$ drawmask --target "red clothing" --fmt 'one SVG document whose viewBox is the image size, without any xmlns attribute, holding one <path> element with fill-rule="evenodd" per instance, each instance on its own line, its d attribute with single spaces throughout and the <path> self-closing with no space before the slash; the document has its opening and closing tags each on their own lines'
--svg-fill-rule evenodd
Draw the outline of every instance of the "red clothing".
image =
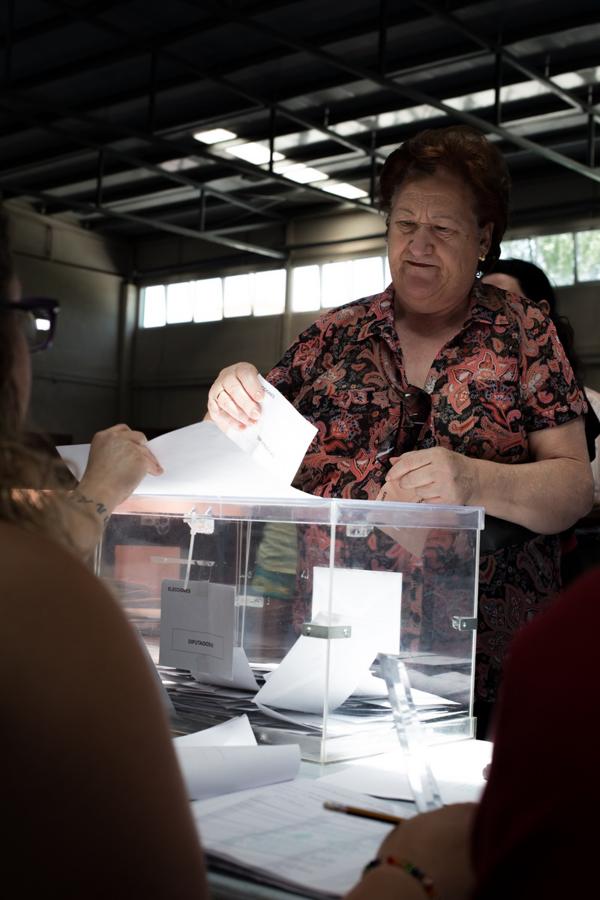
<svg viewBox="0 0 600 900">
<path fill-rule="evenodd" d="M 472 291 L 470 312 L 461 331 L 440 350 L 427 377 L 424 392 L 408 384 L 404 371 L 402 353 L 394 323 L 394 289 L 353 302 L 325 314 L 299 337 L 267 377 L 318 430 L 295 480 L 296 487 L 321 496 L 374 499 L 383 484 L 393 456 L 410 449 L 441 446 L 466 455 L 511 464 L 529 461 L 528 433 L 565 423 L 585 412 L 585 403 L 553 326 L 537 305 L 476 281 Z M 560 587 L 560 554 L 558 537 L 527 534 L 518 542 L 480 556 L 477 693 L 480 698 L 494 700 L 503 654 L 514 631 L 531 617 Z M 413 635 L 423 610 L 443 608 L 444 579 L 437 578 L 434 585 L 423 584 L 424 599 L 413 599 Z M 386 559 L 387 552 L 397 555 L 397 549 L 382 547 L 378 565 L 397 568 L 397 561 Z M 448 570 L 446 556 L 438 568 Z M 427 560 L 430 569 L 436 565 L 436 558 Z M 439 546 L 431 555 L 441 555 Z"/>
<path fill-rule="evenodd" d="M 583 576 L 542 615 L 515 638 L 507 658 L 496 723 L 496 737 L 490 777 L 474 823 L 472 846 L 478 888 L 474 896 L 479 900 L 527 898 L 560 898 L 593 896 L 597 888 L 594 874 L 598 831 L 595 813 L 600 803 L 600 733 L 597 726 L 598 700 L 597 634 L 600 630 L 600 568 Z"/>
</svg>

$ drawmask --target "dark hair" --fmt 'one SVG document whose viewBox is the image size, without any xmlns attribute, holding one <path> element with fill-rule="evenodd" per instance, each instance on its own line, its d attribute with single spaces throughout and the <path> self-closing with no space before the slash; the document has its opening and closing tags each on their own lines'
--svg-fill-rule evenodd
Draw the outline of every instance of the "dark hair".
<svg viewBox="0 0 600 900">
<path fill-rule="evenodd" d="M 28 446 L 23 430 L 21 402 L 15 376 L 16 352 L 19 324 L 14 311 L 0 309 L 0 521 L 11 523 L 25 529 L 47 534 L 73 550 L 75 545 L 65 519 L 65 502 L 64 497 L 65 481 L 63 470 L 49 454 Z M 0 207 L 0 299 L 9 298 L 15 277 L 9 239 L 9 223 Z"/>
<path fill-rule="evenodd" d="M 20 431 L 20 405 L 16 386 L 14 379 L 16 328 L 15 316 L 10 312 L 0 310 L 0 436 L 9 435 L 14 438 Z M 0 299 L 7 299 L 15 275 L 10 247 L 8 219 L 0 209 Z"/>
<path fill-rule="evenodd" d="M 500 254 L 500 244 L 507 225 L 510 188 L 510 178 L 505 161 L 498 149 L 480 131 L 463 125 L 423 131 L 405 142 L 390 154 L 383 167 L 380 177 L 380 207 L 389 217 L 398 187 L 408 180 L 434 174 L 440 168 L 446 169 L 461 178 L 470 188 L 476 201 L 479 225 L 492 223 L 493 228 L 490 248 L 480 268 L 485 273 L 490 271 Z"/>
<path fill-rule="evenodd" d="M 567 317 L 559 315 L 555 290 L 544 271 L 536 265 L 528 261 L 512 258 L 497 260 L 492 273 L 505 274 L 517 280 L 521 288 L 523 296 L 537 303 L 545 300 L 548 305 L 550 318 L 553 322 L 564 350 L 578 381 L 582 384 L 582 364 L 575 349 L 575 337 L 573 327 Z"/>
</svg>

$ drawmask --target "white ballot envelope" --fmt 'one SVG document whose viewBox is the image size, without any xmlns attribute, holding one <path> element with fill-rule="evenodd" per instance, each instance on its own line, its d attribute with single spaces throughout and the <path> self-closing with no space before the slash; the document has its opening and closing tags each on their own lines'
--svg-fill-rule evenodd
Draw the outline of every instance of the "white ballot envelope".
<svg viewBox="0 0 600 900">
<path fill-rule="evenodd" d="M 257 463 L 263 468 L 269 470 L 278 481 L 291 484 L 308 448 L 317 432 L 317 428 L 306 420 L 281 393 L 261 376 L 258 377 L 265 392 L 261 405 L 261 414 L 258 422 L 241 430 L 230 428 L 226 435 Z"/>
<path fill-rule="evenodd" d="M 328 710 L 333 710 L 343 703 L 353 692 L 360 681 L 369 675 L 369 667 L 377 652 L 376 644 L 370 639 L 365 640 L 355 636 L 327 639 L 301 635 L 278 666 L 271 674 L 254 699 L 257 704 L 272 707 L 318 714 L 324 714 L 326 681 Z M 325 616 L 313 617 L 314 624 L 324 623 Z"/>
<path fill-rule="evenodd" d="M 229 497 L 259 497 L 279 499 L 310 496 L 290 486 L 293 475 L 303 456 L 306 448 L 302 451 L 297 464 L 293 461 L 294 471 L 287 482 L 272 464 L 267 468 L 238 446 L 213 423 L 206 420 L 160 436 L 148 442 L 148 446 L 165 470 L 160 476 L 145 475 L 133 494 L 154 495 Z M 90 444 L 61 446 L 56 448 L 75 476 L 80 479 L 86 467 L 90 448 Z M 296 456 L 300 451 L 296 447 Z"/>
<path fill-rule="evenodd" d="M 186 588 L 185 582 L 177 580 L 164 580 L 161 589 L 161 626 L 159 664 L 189 670 L 193 673 L 208 673 L 231 680 L 233 675 L 234 615 L 235 592 L 234 587 L 205 581 L 190 581 Z"/>
<path fill-rule="evenodd" d="M 352 626 L 352 634 L 374 643 L 378 652 L 397 654 L 400 648 L 402 581 L 402 572 L 376 571 L 347 568 L 334 568 L 332 575 L 327 567 L 313 567 L 312 617 L 324 620 L 328 614 L 330 586 L 332 595 L 331 610 L 344 624 Z"/>
</svg>

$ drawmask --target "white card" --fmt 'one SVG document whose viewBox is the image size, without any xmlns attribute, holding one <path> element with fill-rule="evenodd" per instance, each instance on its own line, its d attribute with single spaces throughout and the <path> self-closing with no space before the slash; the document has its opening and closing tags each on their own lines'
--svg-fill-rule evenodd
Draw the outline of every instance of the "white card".
<svg viewBox="0 0 600 900">
<path fill-rule="evenodd" d="M 231 679 L 233 674 L 234 616 L 235 588 L 231 586 L 203 581 L 190 581 L 186 589 L 184 581 L 166 580 L 162 582 L 161 597 L 161 627 L 159 664 L 187 669 L 193 673 L 202 672 Z"/>
<path fill-rule="evenodd" d="M 397 654 L 400 650 L 402 581 L 402 573 L 345 568 L 333 568 L 331 611 L 339 621 L 352 627 L 352 634 L 375 645 L 378 652 Z M 329 607 L 330 571 L 327 567 L 313 567 L 312 618 L 327 616 Z"/>
<path fill-rule="evenodd" d="M 289 485 L 292 481 L 317 431 L 316 427 L 308 422 L 281 393 L 261 376 L 258 377 L 265 392 L 261 405 L 261 415 L 258 422 L 241 430 L 230 428 L 226 435 L 263 468 L 272 473 L 274 477 Z"/>
</svg>

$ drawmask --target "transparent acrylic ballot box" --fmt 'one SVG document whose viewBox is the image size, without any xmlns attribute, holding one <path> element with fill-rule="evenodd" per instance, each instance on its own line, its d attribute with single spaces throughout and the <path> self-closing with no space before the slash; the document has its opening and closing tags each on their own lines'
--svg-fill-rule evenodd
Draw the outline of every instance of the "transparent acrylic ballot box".
<svg viewBox="0 0 600 900">
<path fill-rule="evenodd" d="M 303 758 L 323 762 L 353 758 L 393 748 L 396 739 L 384 681 L 379 672 L 378 653 L 398 654 L 406 665 L 428 742 L 456 739 L 473 736 L 473 694 L 479 536 L 484 516 L 480 508 L 308 498 L 274 500 L 134 495 L 110 519 L 98 557 L 99 574 L 107 581 L 146 643 L 179 717 L 189 730 L 197 730 L 246 713 L 259 742 L 300 744 Z"/>
</svg>

